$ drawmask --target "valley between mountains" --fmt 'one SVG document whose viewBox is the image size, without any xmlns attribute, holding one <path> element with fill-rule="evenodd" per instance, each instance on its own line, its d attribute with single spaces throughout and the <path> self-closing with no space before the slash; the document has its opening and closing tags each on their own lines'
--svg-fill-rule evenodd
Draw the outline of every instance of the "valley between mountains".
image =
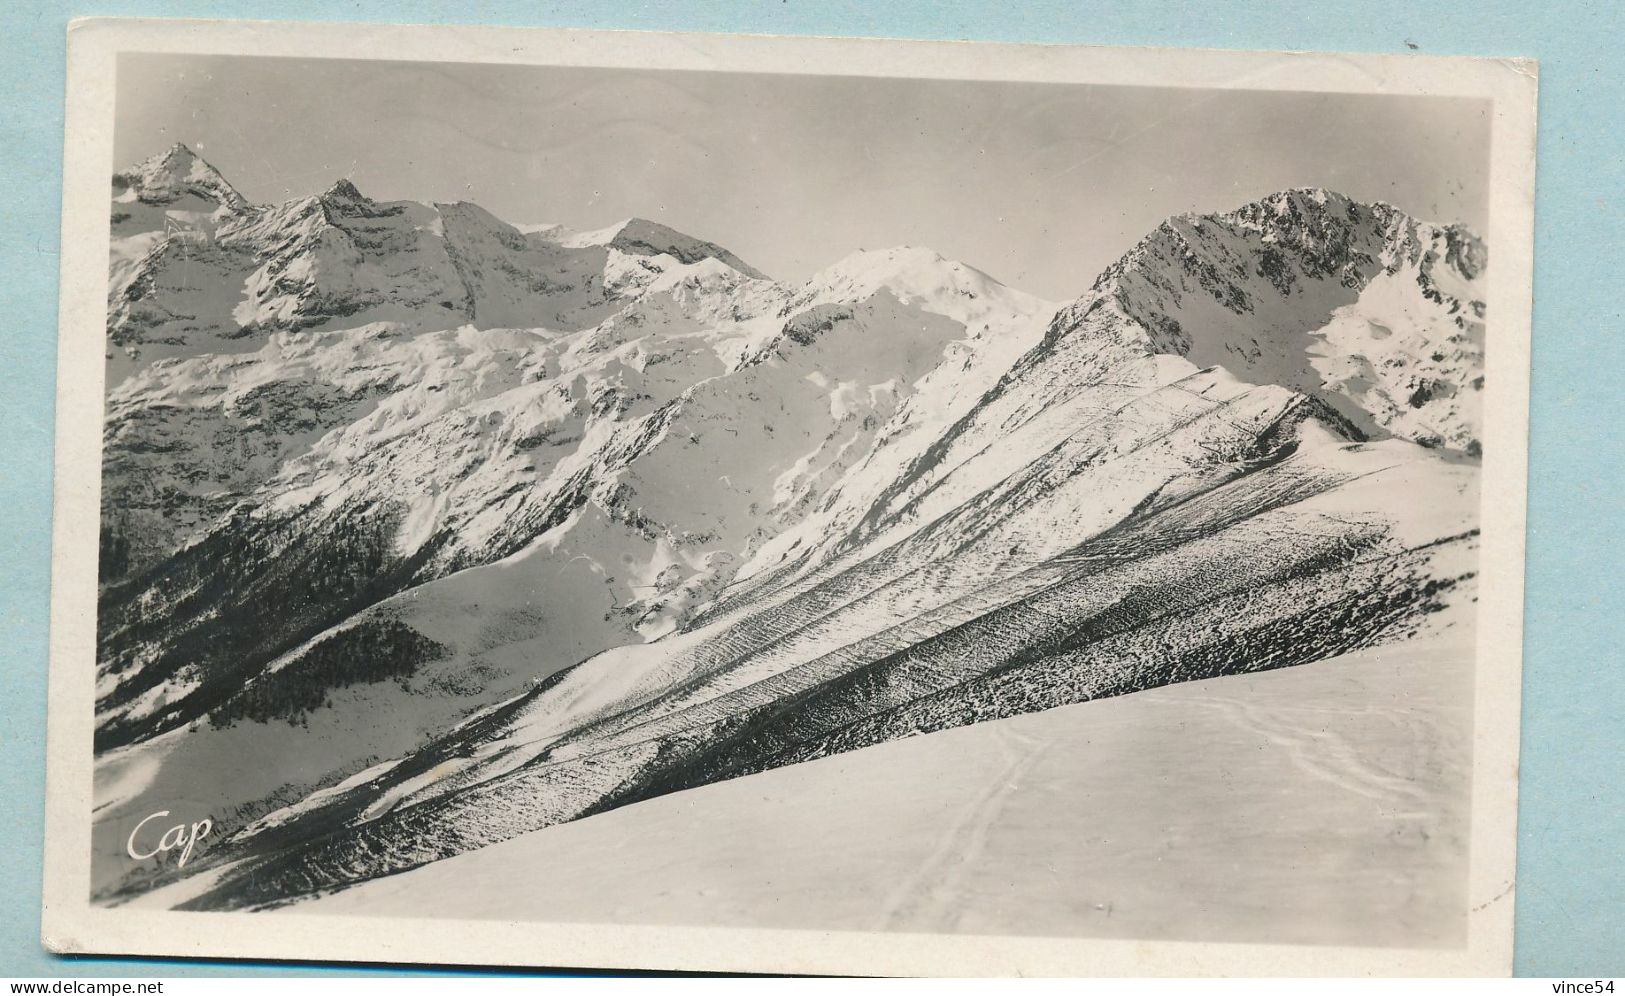
<svg viewBox="0 0 1625 996">
<path fill-rule="evenodd" d="M 97 680 L 95 898 L 197 909 L 262 909 L 383 893 L 362 884 L 489 847 L 489 852 L 553 826 L 636 825 L 610 812 L 676 793 L 721 800 L 720 783 L 796 784 L 777 768 L 899 780 L 899 741 L 1044 712 L 1025 727 L 1073 744 L 1093 723 L 1092 702 L 1182 683 L 1371 657 L 1403 670 L 1408 647 L 1453 647 L 1469 657 L 1475 597 L 1487 249 L 1473 232 L 1319 189 L 1290 189 L 1226 211 L 1169 218 L 1065 302 L 1043 301 L 921 247 L 856 252 L 800 284 L 775 281 L 723 247 L 638 218 L 591 232 L 507 224 L 474 205 L 374 201 L 348 182 L 281 205 L 253 205 L 196 154 L 180 146 L 113 177 Z M 183 867 L 124 855 L 130 825 L 155 810 L 215 822 L 214 837 Z M 1249 684 L 1230 684 L 1225 699 L 1245 713 Z"/>
</svg>

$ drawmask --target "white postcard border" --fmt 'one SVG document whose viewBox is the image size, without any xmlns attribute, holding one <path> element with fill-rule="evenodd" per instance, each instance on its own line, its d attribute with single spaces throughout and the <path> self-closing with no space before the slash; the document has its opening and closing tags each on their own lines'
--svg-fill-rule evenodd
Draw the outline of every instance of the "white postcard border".
<svg viewBox="0 0 1625 996">
<path fill-rule="evenodd" d="M 54 952 L 278 959 L 899 975 L 1506 975 L 1511 964 L 1522 622 L 1534 182 L 1535 64 L 1521 59 L 1132 48 L 486 27 L 96 18 L 73 22 L 69 35 L 53 544 L 43 941 Z M 126 51 L 709 70 L 1478 97 L 1492 101 L 1491 251 L 1482 492 L 1482 553 L 1475 694 L 1468 944 L 1459 950 L 1379 949 L 1253 944 L 1034 938 L 148 911 L 94 907 L 89 901 L 96 594 L 108 233 L 105 201 L 112 158 L 115 59 Z"/>
</svg>

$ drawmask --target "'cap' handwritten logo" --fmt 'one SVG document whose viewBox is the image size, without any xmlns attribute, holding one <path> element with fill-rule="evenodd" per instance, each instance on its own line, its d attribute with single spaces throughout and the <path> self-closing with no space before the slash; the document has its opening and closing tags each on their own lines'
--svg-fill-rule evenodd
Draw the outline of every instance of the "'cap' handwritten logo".
<svg viewBox="0 0 1625 996">
<path fill-rule="evenodd" d="M 134 860 L 145 860 L 178 849 L 182 850 L 176 867 L 184 866 L 191 855 L 196 844 L 212 830 L 212 822 L 207 818 L 191 824 L 189 829 L 185 823 L 173 826 L 163 833 L 154 849 L 144 854 L 137 851 L 137 838 L 147 824 L 154 820 L 169 816 L 169 811 L 159 811 L 141 820 L 132 831 L 127 841 L 127 852 Z"/>
</svg>

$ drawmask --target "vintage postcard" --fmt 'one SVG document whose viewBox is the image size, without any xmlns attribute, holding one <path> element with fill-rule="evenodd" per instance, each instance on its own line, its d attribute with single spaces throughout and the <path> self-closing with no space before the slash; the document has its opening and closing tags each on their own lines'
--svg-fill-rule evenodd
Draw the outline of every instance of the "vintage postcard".
<svg viewBox="0 0 1625 996">
<path fill-rule="evenodd" d="M 1502 974 L 1510 969 L 1530 296 L 1535 66 L 1515 60 L 230 21 L 87 20 L 70 30 L 44 943 L 55 951 L 810 973 Z"/>
</svg>

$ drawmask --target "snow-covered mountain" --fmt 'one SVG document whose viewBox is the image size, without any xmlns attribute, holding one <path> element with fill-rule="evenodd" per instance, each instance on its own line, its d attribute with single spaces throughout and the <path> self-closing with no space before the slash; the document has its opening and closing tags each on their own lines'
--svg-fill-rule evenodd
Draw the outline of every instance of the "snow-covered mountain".
<svg viewBox="0 0 1625 996">
<path fill-rule="evenodd" d="M 167 221 L 188 228 L 208 227 L 247 212 L 251 206 L 220 173 L 184 145 L 176 144 L 164 153 L 114 174 L 112 181 L 112 226 L 116 235 L 125 236 L 164 229 Z"/>
<path fill-rule="evenodd" d="M 1075 337 L 1080 326 L 1098 328 L 1114 319 L 1088 315 L 1096 306 L 1119 313 L 1150 332 L 1155 349 L 1186 356 L 1200 366 L 1221 365 L 1250 382 L 1278 384 L 1323 399 L 1367 435 L 1392 434 L 1428 445 L 1477 452 L 1484 339 L 1482 274 L 1487 260 L 1482 242 L 1462 226 L 1437 226 L 1418 221 L 1385 204 L 1360 204 L 1325 190 L 1289 190 L 1220 216 L 1175 218 L 1163 224 L 1098 279 L 1090 294 L 1069 310 L 1054 332 Z"/>
<path fill-rule="evenodd" d="M 120 817 L 192 791 L 229 837 L 194 863 L 196 906 L 280 903 L 658 794 L 907 736 L 1197 677 L 1305 663 L 1425 630 L 1439 608 L 1472 600 L 1485 257 L 1476 237 L 1322 191 L 1293 190 L 1224 214 L 1169 220 L 1061 308 L 921 248 L 856 253 L 800 285 L 773 282 L 721 247 L 636 218 L 592 233 L 508 226 L 473 205 L 378 204 L 347 184 L 279 206 L 251 206 L 202 162 L 179 148 L 115 181 L 115 291 L 110 298 L 98 744 L 98 849 L 114 852 Z M 109 864 L 98 890 L 128 896 L 157 880 Z M 130 202 L 157 211 L 138 232 Z M 135 263 L 119 240 L 150 241 Z"/>
</svg>

